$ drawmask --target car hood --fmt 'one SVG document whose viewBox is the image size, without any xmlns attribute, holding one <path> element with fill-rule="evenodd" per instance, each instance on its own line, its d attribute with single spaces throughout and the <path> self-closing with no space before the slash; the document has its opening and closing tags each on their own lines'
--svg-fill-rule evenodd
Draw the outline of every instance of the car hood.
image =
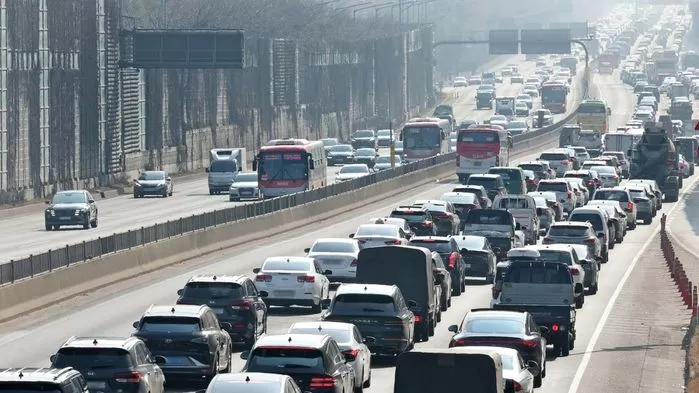
<svg viewBox="0 0 699 393">
<path fill-rule="evenodd" d="M 231 188 L 254 188 L 258 187 L 258 183 L 256 182 L 234 182 L 233 184 L 232 182 Z"/>
<path fill-rule="evenodd" d="M 88 208 L 88 204 L 84 203 L 59 203 L 51 205 L 50 204 L 50 208 L 55 209 L 84 209 Z"/>
<path fill-rule="evenodd" d="M 137 183 L 143 186 L 158 186 L 163 185 L 167 182 L 164 180 L 138 180 Z"/>
</svg>

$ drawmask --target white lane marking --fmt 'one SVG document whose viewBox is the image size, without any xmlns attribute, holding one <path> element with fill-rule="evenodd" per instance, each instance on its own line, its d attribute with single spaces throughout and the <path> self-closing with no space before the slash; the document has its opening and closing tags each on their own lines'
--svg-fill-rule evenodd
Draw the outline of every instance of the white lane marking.
<svg viewBox="0 0 699 393">
<path fill-rule="evenodd" d="M 592 356 L 594 349 L 619 295 L 638 262 L 652 243 L 657 241 L 656 237 L 660 231 L 659 224 L 634 258 L 621 279 L 609 300 L 585 350 L 583 357 L 571 383 L 568 393 L 577 393 L 580 383 Z M 680 203 L 676 203 L 666 214 L 669 218 L 675 210 L 680 206 Z M 699 177 L 696 177 L 685 190 L 692 189 Z"/>
</svg>

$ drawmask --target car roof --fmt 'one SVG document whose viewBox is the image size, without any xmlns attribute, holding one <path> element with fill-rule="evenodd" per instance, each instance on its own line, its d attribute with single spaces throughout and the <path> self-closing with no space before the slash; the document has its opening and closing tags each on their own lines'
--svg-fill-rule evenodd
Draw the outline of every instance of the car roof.
<svg viewBox="0 0 699 393">
<path fill-rule="evenodd" d="M 202 305 L 181 305 L 152 305 L 147 309 L 143 315 L 143 317 L 191 317 L 198 318 L 204 309 L 209 307 Z"/>
<path fill-rule="evenodd" d="M 564 177 L 565 175 L 566 174 L 590 174 L 590 170 L 584 169 L 580 169 L 582 170 L 569 170 L 564 173 Z"/>
<path fill-rule="evenodd" d="M 570 252 L 574 251 L 570 244 L 552 244 L 548 245 L 532 245 L 526 246 L 526 248 L 530 248 L 539 251 L 539 252 L 544 251 L 555 251 L 566 252 Z"/>
<path fill-rule="evenodd" d="M 308 328 L 317 329 L 320 335 L 323 329 L 334 330 L 352 330 L 356 326 L 351 323 L 342 322 L 322 321 L 305 321 L 301 322 L 297 322 L 293 323 L 290 329 L 295 328 Z"/>
<path fill-rule="evenodd" d="M 451 238 L 452 237 L 440 236 L 414 236 L 410 238 L 410 242 L 416 241 L 427 242 L 432 242 L 439 243 L 450 242 Z"/>
<path fill-rule="evenodd" d="M 313 258 L 309 258 L 304 256 L 274 256 L 272 257 L 268 257 L 264 260 L 263 264 L 269 262 L 314 262 Z"/>
<path fill-rule="evenodd" d="M 195 275 L 190 278 L 186 283 L 195 282 L 214 282 L 235 283 L 239 283 L 243 282 L 249 278 L 244 275 L 222 275 L 204 274 L 199 275 Z"/>
<path fill-rule="evenodd" d="M 474 174 L 469 177 L 470 178 L 486 178 L 491 179 L 500 178 L 502 177 L 498 174 Z"/>
<path fill-rule="evenodd" d="M 373 223 L 369 224 L 362 224 L 358 226 L 357 231 L 358 233 L 359 229 L 363 229 L 365 228 L 370 230 L 373 229 L 377 229 L 385 227 L 394 227 L 396 231 L 398 230 L 398 226 L 394 224 L 386 223 L 380 224 Z"/>
<path fill-rule="evenodd" d="M 326 335 L 318 334 L 320 335 L 310 334 L 280 334 L 276 335 L 263 335 L 255 342 L 255 348 L 268 346 L 281 347 L 293 347 L 315 348 L 320 349 L 324 347 L 325 343 L 330 337 Z"/>
<path fill-rule="evenodd" d="M 135 343 L 140 342 L 140 339 L 133 337 L 113 337 L 103 336 L 83 337 L 73 336 L 66 340 L 60 348 L 122 348 L 126 349 L 132 347 Z"/>
<path fill-rule="evenodd" d="M 84 194 L 88 191 L 82 190 L 61 190 L 63 191 L 59 191 L 54 195 L 63 194 L 80 193 Z"/>
<path fill-rule="evenodd" d="M 0 382 L 25 382 L 29 383 L 34 382 L 40 382 L 58 384 L 62 383 L 68 377 L 80 375 L 79 372 L 72 368 L 27 368 L 17 367 L 15 368 L 10 368 L 0 369 Z"/>
<path fill-rule="evenodd" d="M 599 206 L 592 206 L 588 207 L 584 206 L 583 207 L 579 207 L 574 209 L 570 214 L 579 213 L 597 213 L 602 215 L 606 215 L 606 211 L 602 210 L 601 210 Z"/>
<path fill-rule="evenodd" d="M 526 314 L 525 312 L 505 310 L 481 309 L 472 309 L 466 314 L 465 319 L 493 318 L 521 319 L 524 319 Z"/>
<path fill-rule="evenodd" d="M 343 243 L 352 244 L 356 243 L 356 240 L 348 238 L 320 238 L 315 240 L 314 244 L 317 243 L 331 242 L 334 243 Z"/>
<path fill-rule="evenodd" d="M 290 378 L 288 375 L 267 373 L 245 372 L 239 373 L 217 374 L 214 380 L 208 385 L 212 387 L 214 392 L 231 391 L 245 391 L 240 385 L 244 384 L 254 384 L 275 385 L 279 386 L 279 391 L 283 392 L 282 386 L 285 384 L 286 380 Z M 241 387 L 239 388 L 235 388 L 230 385 L 238 385 Z M 219 382 L 223 385 L 216 389 Z"/>
<path fill-rule="evenodd" d="M 551 223 L 551 227 L 556 226 L 565 227 L 563 226 L 570 227 L 576 227 L 583 226 L 592 228 L 592 224 L 588 222 L 574 221 L 558 221 L 560 222 L 555 222 Z"/>
<path fill-rule="evenodd" d="M 559 183 L 563 183 L 568 184 L 567 181 L 562 178 L 557 178 L 559 179 L 543 179 L 539 181 L 539 184 L 546 183 L 553 183 L 551 184 Z"/>
<path fill-rule="evenodd" d="M 342 294 L 367 294 L 378 295 L 393 296 L 398 288 L 394 285 L 366 284 L 341 284 L 336 291 L 336 296 Z"/>
</svg>

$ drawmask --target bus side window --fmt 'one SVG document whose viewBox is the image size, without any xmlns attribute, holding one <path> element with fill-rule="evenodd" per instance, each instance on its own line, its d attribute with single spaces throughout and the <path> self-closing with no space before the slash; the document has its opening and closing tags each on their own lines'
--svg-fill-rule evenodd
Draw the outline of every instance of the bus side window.
<svg viewBox="0 0 699 393">
<path fill-rule="evenodd" d="M 315 164 L 313 155 L 310 155 L 308 159 L 309 161 L 309 169 L 313 170 L 314 168 L 315 170 Z"/>
</svg>

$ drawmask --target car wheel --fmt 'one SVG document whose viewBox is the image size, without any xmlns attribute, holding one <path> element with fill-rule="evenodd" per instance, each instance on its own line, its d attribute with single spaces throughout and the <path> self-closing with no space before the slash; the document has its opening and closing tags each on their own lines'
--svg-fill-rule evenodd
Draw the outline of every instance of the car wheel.
<svg viewBox="0 0 699 393">
<path fill-rule="evenodd" d="M 534 377 L 534 387 L 537 388 L 541 387 L 542 385 L 542 378 L 544 378 L 540 375 L 536 375 L 538 376 Z"/>
<path fill-rule="evenodd" d="M 96 216 L 95 218 L 90 224 L 91 228 L 97 228 L 98 224 L 98 219 Z"/>
<path fill-rule="evenodd" d="M 591 295 L 595 295 L 598 291 L 598 282 L 594 283 L 596 284 L 590 286 L 588 293 Z"/>
<path fill-rule="evenodd" d="M 637 226 L 637 223 L 635 219 L 632 224 L 629 227 L 630 230 L 635 230 Z"/>
<path fill-rule="evenodd" d="M 313 313 L 319 313 L 322 311 L 321 302 L 321 301 L 320 298 L 317 305 L 313 305 L 312 308 L 311 307 Z"/>
<path fill-rule="evenodd" d="M 644 225 L 650 225 L 652 222 L 652 217 L 647 217 L 646 219 L 645 217 L 643 221 Z"/>
<path fill-rule="evenodd" d="M 54 229 L 53 225 L 46 223 L 45 225 L 45 229 L 46 231 L 50 231 Z"/>
<path fill-rule="evenodd" d="M 371 369 L 369 372 L 369 376 L 365 382 L 364 380 L 363 387 L 365 388 L 369 388 L 371 385 Z"/>
<path fill-rule="evenodd" d="M 168 194 L 168 196 L 171 196 L 169 197 L 173 196 L 174 190 L 171 189 Z"/>
<path fill-rule="evenodd" d="M 89 229 L 90 225 L 90 218 L 88 217 L 83 225 L 83 229 Z"/>
<path fill-rule="evenodd" d="M 584 303 L 584 294 L 582 294 L 576 298 L 575 301 L 575 305 L 576 309 L 580 309 L 583 307 Z"/>
</svg>

